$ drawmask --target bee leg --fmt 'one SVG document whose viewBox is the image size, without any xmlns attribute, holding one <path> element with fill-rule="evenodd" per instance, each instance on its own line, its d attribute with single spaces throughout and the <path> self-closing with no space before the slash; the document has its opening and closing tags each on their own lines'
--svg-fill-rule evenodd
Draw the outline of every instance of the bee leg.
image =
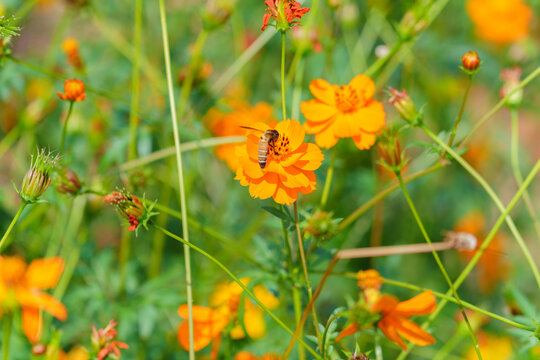
<svg viewBox="0 0 540 360">
<path fill-rule="evenodd" d="M 274 153 L 274 154 L 279 156 L 280 155 L 275 149 L 275 147 L 273 143 L 270 145 L 269 143 L 269 146 L 271 146 Z"/>
</svg>

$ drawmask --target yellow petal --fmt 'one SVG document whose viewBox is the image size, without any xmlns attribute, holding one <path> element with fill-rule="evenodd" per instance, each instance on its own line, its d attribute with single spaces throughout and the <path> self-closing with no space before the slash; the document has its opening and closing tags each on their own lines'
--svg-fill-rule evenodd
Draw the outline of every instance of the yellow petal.
<svg viewBox="0 0 540 360">
<path fill-rule="evenodd" d="M 58 257 L 50 258 L 37 259 L 31 262 L 26 271 L 25 276 L 27 284 L 31 287 L 34 287 L 42 289 L 49 289 L 55 287 L 62 273 L 65 264 L 62 258 Z"/>
</svg>

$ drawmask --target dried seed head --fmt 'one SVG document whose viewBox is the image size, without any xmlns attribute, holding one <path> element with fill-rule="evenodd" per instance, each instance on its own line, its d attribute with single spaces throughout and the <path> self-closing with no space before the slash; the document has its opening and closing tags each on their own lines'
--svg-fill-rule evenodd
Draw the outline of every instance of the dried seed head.
<svg viewBox="0 0 540 360">
<path fill-rule="evenodd" d="M 18 192 L 22 200 L 27 203 L 33 203 L 37 201 L 42 194 L 46 191 L 50 184 L 51 180 L 51 173 L 58 161 L 58 156 L 53 154 L 50 152 L 45 153 L 45 149 L 40 149 L 36 155 L 32 155 L 31 164 L 23 179 L 21 188 Z"/>
<path fill-rule="evenodd" d="M 479 67 L 481 63 L 480 59 L 478 55 L 475 51 L 469 51 L 462 56 L 462 63 L 464 71 L 471 75 L 478 71 Z"/>
</svg>

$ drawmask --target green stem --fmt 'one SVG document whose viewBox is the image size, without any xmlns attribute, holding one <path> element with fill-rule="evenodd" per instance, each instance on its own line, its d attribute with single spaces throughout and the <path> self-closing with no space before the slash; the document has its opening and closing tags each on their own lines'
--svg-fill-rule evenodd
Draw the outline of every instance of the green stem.
<svg viewBox="0 0 540 360">
<path fill-rule="evenodd" d="M 479 173 L 474 170 L 465 160 L 452 149 L 449 147 L 424 125 L 419 126 L 440 146 L 454 158 L 484 189 L 491 198 L 501 213 L 505 213 L 505 208 L 501 201 L 495 192 Z M 530 267 L 539 288 L 540 288 L 540 274 L 532 256 L 525 243 L 522 237 L 510 216 L 508 214 L 505 219 L 507 224 L 521 249 Z"/>
<path fill-rule="evenodd" d="M 295 201 L 293 206 L 294 206 L 295 223 L 298 243 L 301 261 L 305 279 L 308 292 L 308 298 L 310 303 L 312 302 L 313 294 L 311 284 L 308 273 L 303 241 L 298 219 L 297 202 Z M 322 349 L 321 336 L 318 327 L 318 318 L 316 313 L 315 306 L 311 307 L 315 331 L 319 345 L 319 349 Z"/>
<path fill-rule="evenodd" d="M 518 186 L 521 186 L 523 182 L 523 177 L 520 169 L 519 154 L 519 126 L 518 109 L 511 109 L 511 165 L 513 170 L 514 176 Z M 540 226 L 533 203 L 530 197 L 528 192 L 526 191 L 523 196 L 526 207 L 533 222 L 537 237 L 540 242 Z"/>
<path fill-rule="evenodd" d="M 293 285 L 292 290 L 293 300 L 293 304 L 295 315 L 295 322 L 296 326 L 300 326 L 302 312 L 302 308 L 300 292 L 298 287 L 294 284 Z M 298 350 L 298 356 L 299 360 L 305 360 L 305 349 L 299 345 Z M 299 337 L 302 337 L 303 332 L 300 328 Z"/>
<path fill-rule="evenodd" d="M 281 98 L 282 106 L 283 120 L 287 120 L 286 113 L 286 108 L 285 87 L 285 65 L 286 33 L 282 31 L 281 37 L 282 41 L 281 62 Z"/>
<path fill-rule="evenodd" d="M 328 321 L 325 327 L 322 338 L 322 343 L 321 352 L 324 359 L 326 360 L 326 351 L 325 347 L 327 335 L 330 325 L 336 320 L 342 316 L 343 316 L 343 313 L 339 313 L 334 315 L 328 320 Z"/>
<path fill-rule="evenodd" d="M 129 125 L 130 126 L 129 130 L 130 136 L 128 151 L 128 159 L 132 159 L 136 158 L 137 152 L 137 138 L 138 116 L 138 108 L 140 89 L 140 73 L 141 39 L 142 17 L 142 0 L 136 0 L 135 3 L 133 41 L 133 59 L 132 76 L 131 97 Z"/>
<path fill-rule="evenodd" d="M 382 191 L 377 194 L 371 199 L 352 213 L 346 218 L 338 224 L 338 231 L 342 230 L 349 225 L 366 212 L 372 207 L 391 193 L 400 187 L 399 183 L 395 183 L 386 189 Z M 444 167 L 445 165 L 441 163 L 436 163 L 436 164 L 428 168 L 408 176 L 403 179 L 406 184 L 411 181 L 438 170 Z"/>
<path fill-rule="evenodd" d="M 383 354 L 381 344 L 381 334 L 376 327 L 375 332 L 375 347 L 374 351 L 375 351 L 376 360 L 383 360 Z"/>
<path fill-rule="evenodd" d="M 163 40 L 163 48 L 164 54 L 171 115 L 171 119 L 173 127 L 176 155 L 176 164 L 178 175 L 182 221 L 182 228 L 184 239 L 184 249 L 185 271 L 188 312 L 189 346 L 189 360 L 195 360 L 194 341 L 193 304 L 191 266 L 188 225 L 188 221 L 186 200 L 183 173 L 182 158 L 180 148 L 180 139 L 175 107 L 175 102 L 173 86 L 168 37 L 164 0 L 159 0 L 160 16 L 161 25 Z M 192 70 L 190 71 L 184 84 L 179 106 L 180 114 L 183 114 L 183 110 L 189 96 L 190 84 L 193 78 Z M 206 31 L 202 31 L 198 38 L 206 37 Z"/>
<path fill-rule="evenodd" d="M 65 121 L 63 125 L 62 135 L 61 136 L 60 149 L 60 153 L 64 153 L 64 148 L 67 130 L 68 122 L 71 116 L 74 104 L 74 101 L 70 101 L 70 103 L 68 113 Z"/>
<path fill-rule="evenodd" d="M 8 360 L 9 358 L 10 341 L 11 337 L 12 323 L 12 316 L 10 312 L 8 312 L 3 318 L 4 325 L 3 328 L 3 343 L 2 341 L 3 348 L 2 355 L 3 353 L 2 360 Z"/>
<path fill-rule="evenodd" d="M 469 321 L 462 303 L 454 286 L 439 256 L 436 251 L 432 248 L 432 254 L 451 291 L 459 306 L 466 323 L 478 357 L 478 359 L 482 359 L 479 349 L 478 342 Z M 401 176 L 399 172 L 395 172 L 397 177 L 402 191 L 420 230 L 426 242 L 431 245 L 432 243 L 422 222 L 411 198 L 408 192 Z"/>
<path fill-rule="evenodd" d="M 535 330 L 533 327 L 527 326 L 501 316 L 483 309 L 465 301 L 461 300 L 462 305 L 467 308 L 491 318 L 495 319 L 517 328 L 532 332 Z M 382 280 L 387 284 L 400 287 L 405 288 L 419 292 L 430 291 L 437 297 L 457 304 L 456 299 L 452 296 L 428 289 L 404 282 L 394 280 L 386 279 Z"/>
<path fill-rule="evenodd" d="M 450 146 L 451 148 L 456 135 L 458 127 L 462 118 L 467 100 L 470 89 L 472 82 L 472 75 L 469 75 L 468 78 L 466 87 L 464 95 L 462 101 L 459 113 L 455 121 L 448 144 L 449 148 Z"/>
<path fill-rule="evenodd" d="M 334 169 L 337 150 L 336 151 L 336 147 L 333 148 L 331 158 L 326 178 L 320 205 L 321 209 L 322 209 L 326 206 L 329 194 L 332 181 L 334 173 Z"/>
<path fill-rule="evenodd" d="M 504 211 L 499 217 L 479 248 L 475 253 L 472 259 L 458 277 L 454 283 L 454 287 L 458 289 L 473 269 L 485 250 L 489 245 L 502 225 L 506 218 L 515 206 L 524 193 L 527 188 L 540 170 L 540 160 L 538 160 L 529 174 Z M 431 323 L 441 312 L 448 301 L 444 298 L 438 305 L 437 309 L 430 316 L 427 321 L 424 322 L 422 326 L 425 330 Z M 409 342 L 408 351 L 402 351 L 397 359 L 402 360 L 407 357 L 408 353 L 415 345 Z M 447 291 L 446 296 L 450 296 L 451 292 Z"/>
<path fill-rule="evenodd" d="M 261 302 L 253 293 L 253 292 L 246 287 L 229 269 L 218 260 L 207 252 L 187 241 L 163 228 L 153 224 L 154 228 L 162 232 L 166 235 L 180 242 L 201 254 L 211 261 L 224 271 L 234 282 L 238 284 L 249 297 L 279 325 L 290 335 L 294 335 L 293 331 Z M 298 339 L 299 343 L 317 359 L 323 359 L 315 351 L 302 340 Z"/>
<path fill-rule="evenodd" d="M 15 224 L 22 213 L 27 204 L 27 203 L 23 201 L 20 206 L 18 210 L 4 234 L 1 240 L 0 241 L 0 253 L 1 255 L 2 251 L 4 244 L 12 230 Z"/>
<path fill-rule="evenodd" d="M 120 292 L 123 292 L 125 288 L 125 284 L 127 277 L 127 266 L 131 251 L 131 232 L 124 227 L 121 232 L 121 238 L 119 260 L 119 279 L 120 284 L 119 286 Z"/>
<path fill-rule="evenodd" d="M 511 91 L 503 98 L 483 117 L 478 121 L 472 129 L 463 140 L 461 140 L 459 144 L 461 145 L 468 142 L 471 138 L 474 133 L 481 127 L 501 108 L 505 105 L 508 98 L 518 91 L 519 91 L 537 77 L 540 73 L 540 65 L 530 74 L 517 86 Z"/>
</svg>

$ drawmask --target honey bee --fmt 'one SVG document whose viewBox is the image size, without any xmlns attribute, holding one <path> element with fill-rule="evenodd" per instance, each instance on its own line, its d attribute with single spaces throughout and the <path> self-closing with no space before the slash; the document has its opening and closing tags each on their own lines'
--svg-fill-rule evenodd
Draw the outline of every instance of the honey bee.
<svg viewBox="0 0 540 360">
<path fill-rule="evenodd" d="M 260 138 L 258 145 L 258 162 L 262 170 L 265 168 L 270 146 L 276 154 L 274 147 L 275 143 L 279 139 L 279 135 L 278 131 L 274 130 L 268 130 L 264 131 L 257 129 L 249 127 L 241 126 L 241 128 L 262 132 L 262 136 Z"/>
</svg>

